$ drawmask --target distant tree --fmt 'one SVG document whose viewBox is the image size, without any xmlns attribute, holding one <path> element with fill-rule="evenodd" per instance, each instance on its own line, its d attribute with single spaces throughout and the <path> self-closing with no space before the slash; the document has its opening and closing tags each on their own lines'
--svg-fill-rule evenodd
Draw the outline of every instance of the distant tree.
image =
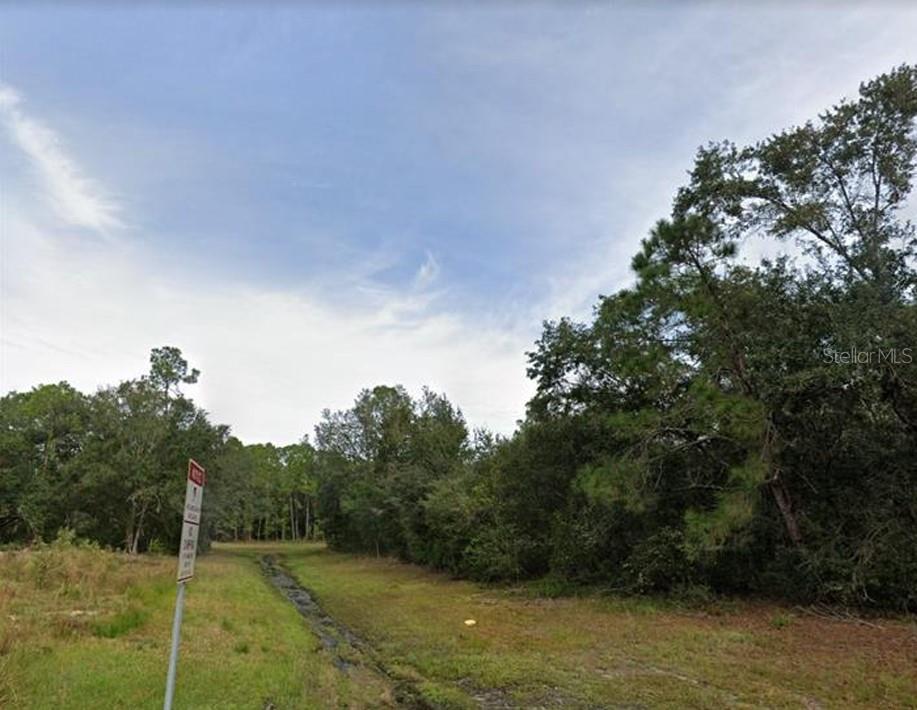
<svg viewBox="0 0 917 710">
<path fill-rule="evenodd" d="M 211 425 L 205 414 L 179 392 L 176 383 L 196 380 L 197 370 L 189 371 L 177 348 L 162 348 L 154 353 L 151 375 L 106 388 L 89 397 L 81 394 L 65 383 L 41 386 L 25 394 L 11 393 L 0 400 L 0 537 L 5 540 L 51 539 L 61 527 L 71 528 L 80 535 L 136 553 L 142 551 L 154 538 L 177 548 L 184 483 L 184 473 L 189 455 L 208 462 L 223 445 L 227 429 Z"/>
<path fill-rule="evenodd" d="M 188 363 L 183 357 L 180 349 L 172 346 L 166 346 L 152 349 L 150 360 L 150 379 L 153 385 L 161 389 L 167 401 L 172 392 L 179 394 L 179 385 L 196 383 L 200 374 L 199 370 L 192 368 L 189 372 Z"/>
</svg>

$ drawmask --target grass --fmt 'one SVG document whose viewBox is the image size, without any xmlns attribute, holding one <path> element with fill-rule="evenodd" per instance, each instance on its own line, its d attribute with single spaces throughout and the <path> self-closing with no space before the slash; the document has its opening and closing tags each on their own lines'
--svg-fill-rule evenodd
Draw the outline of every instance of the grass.
<svg viewBox="0 0 917 710">
<path fill-rule="evenodd" d="M 175 558 L 155 556 L 132 557 L 79 546 L 54 545 L 28 551 L 0 553 L 0 707 L 35 710 L 45 708 L 161 708 L 175 595 Z M 219 552 L 199 558 L 196 578 L 187 588 L 175 708 L 268 708 L 372 707 L 385 703 L 391 691 L 385 684 L 342 675 L 319 650 L 319 646 L 294 609 L 267 584 L 252 561 L 243 556 Z"/>
<path fill-rule="evenodd" d="M 746 602 L 686 607 L 656 600 L 587 595 L 568 597 L 556 582 L 511 589 L 487 588 L 389 560 L 335 554 L 318 545 L 278 544 L 270 545 L 220 545 L 198 560 L 198 574 L 187 590 L 176 708 L 371 708 L 388 706 L 405 685 L 436 708 L 491 706 L 697 708 L 914 707 L 917 694 L 917 631 L 908 619 L 883 620 L 872 626 L 819 618 L 771 605 Z M 175 593 L 175 559 L 151 555 L 135 558 L 63 542 L 22 552 L 0 552 L 0 708 L 160 708 Z M 369 642 L 366 650 L 344 649 L 356 663 L 343 673 L 290 603 L 267 583 L 255 562 L 267 553 L 276 555 L 314 594 L 325 610 Z"/>
<path fill-rule="evenodd" d="M 791 615 L 784 613 L 777 613 L 771 617 L 770 622 L 773 627 L 778 629 L 786 627 L 793 623 L 793 618 Z"/>
<path fill-rule="evenodd" d="M 119 612 L 109 619 L 95 622 L 92 626 L 95 635 L 106 638 L 116 638 L 142 626 L 146 622 L 150 615 L 147 610 L 134 608 L 129 608 L 121 612 Z"/>
<path fill-rule="evenodd" d="M 531 589 L 489 589 L 398 562 L 330 553 L 320 546 L 283 547 L 286 563 L 329 613 L 361 633 L 376 647 L 384 665 L 419 683 L 427 694 L 443 706 L 474 706 L 474 696 L 495 692 L 522 706 L 627 706 L 697 708 L 746 707 L 790 708 L 811 707 L 916 707 L 917 701 L 917 627 L 909 620 L 884 620 L 878 627 L 792 614 L 776 605 L 736 601 L 697 609 L 654 600 L 600 596 L 546 598 L 533 596 Z M 478 622 L 472 627 L 464 625 L 467 618 Z"/>
</svg>

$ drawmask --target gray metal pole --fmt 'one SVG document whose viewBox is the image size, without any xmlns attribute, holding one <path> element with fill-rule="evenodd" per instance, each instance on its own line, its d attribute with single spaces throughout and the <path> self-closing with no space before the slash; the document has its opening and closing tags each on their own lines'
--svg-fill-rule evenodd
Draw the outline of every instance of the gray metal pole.
<svg viewBox="0 0 917 710">
<path fill-rule="evenodd" d="M 178 583 L 176 603 L 173 622 L 171 648 L 165 697 L 163 706 L 164 710 L 171 710 L 174 693 L 177 665 L 181 624 L 182 620 L 184 596 L 186 583 L 185 581 Z"/>
</svg>

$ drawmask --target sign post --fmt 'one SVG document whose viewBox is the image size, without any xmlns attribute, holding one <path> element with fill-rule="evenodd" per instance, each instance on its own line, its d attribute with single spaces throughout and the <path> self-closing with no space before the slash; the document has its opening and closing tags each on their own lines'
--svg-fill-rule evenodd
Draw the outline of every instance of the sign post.
<svg viewBox="0 0 917 710">
<path fill-rule="evenodd" d="M 185 589 L 186 583 L 193 578 L 201 511 L 202 498 L 205 481 L 205 469 L 192 459 L 189 459 L 185 502 L 182 523 L 182 533 L 180 546 L 177 579 L 177 595 L 172 630 L 171 649 L 163 710 L 171 710 L 174 693 Z"/>
</svg>

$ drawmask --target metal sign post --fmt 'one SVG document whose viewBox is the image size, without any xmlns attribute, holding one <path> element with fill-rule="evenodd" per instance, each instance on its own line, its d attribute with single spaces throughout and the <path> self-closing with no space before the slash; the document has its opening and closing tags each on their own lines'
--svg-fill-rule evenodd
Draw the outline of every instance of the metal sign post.
<svg viewBox="0 0 917 710">
<path fill-rule="evenodd" d="M 166 692 L 164 702 L 164 710 L 171 710 L 174 692 L 181 623 L 182 619 L 185 588 L 186 582 L 179 582 L 178 586 L 172 629 L 172 633 L 171 648 L 167 679 Z"/>
<path fill-rule="evenodd" d="M 203 489 L 205 482 L 205 469 L 193 460 L 189 460 L 186 494 L 183 516 L 181 541 L 179 553 L 177 595 L 172 630 L 171 648 L 163 710 L 171 710 L 174 693 L 181 625 L 186 584 L 194 575 L 194 567 L 196 555 Z"/>
</svg>

